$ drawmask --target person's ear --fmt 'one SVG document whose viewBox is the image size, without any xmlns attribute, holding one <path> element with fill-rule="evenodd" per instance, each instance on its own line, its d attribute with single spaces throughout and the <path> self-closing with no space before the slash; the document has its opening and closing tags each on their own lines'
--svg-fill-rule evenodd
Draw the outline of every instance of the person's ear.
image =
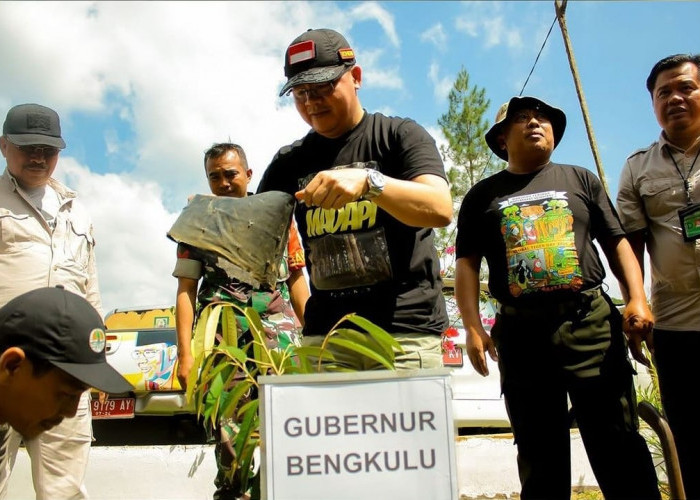
<svg viewBox="0 0 700 500">
<path fill-rule="evenodd" d="M 248 181 L 249 182 L 250 182 L 253 172 L 250 168 L 246 170 L 246 174 Z"/>
<path fill-rule="evenodd" d="M 2 153 L 3 157 L 6 157 L 6 150 L 8 146 L 8 142 L 7 140 L 4 136 L 0 136 L 0 150 Z"/>
<path fill-rule="evenodd" d="M 353 80 L 354 87 L 357 91 L 361 87 L 362 75 L 362 71 L 360 66 L 355 65 L 351 68 L 350 72 L 352 76 Z"/>
<path fill-rule="evenodd" d="M 506 151 L 506 147 L 505 136 L 504 134 L 501 134 L 497 136 L 497 142 L 500 150 Z"/>
<path fill-rule="evenodd" d="M 10 347 L 3 352 L 0 356 L 0 371 L 3 375 L 7 375 L 9 376 L 16 373 L 26 359 L 26 355 L 22 348 L 16 347 Z"/>
</svg>

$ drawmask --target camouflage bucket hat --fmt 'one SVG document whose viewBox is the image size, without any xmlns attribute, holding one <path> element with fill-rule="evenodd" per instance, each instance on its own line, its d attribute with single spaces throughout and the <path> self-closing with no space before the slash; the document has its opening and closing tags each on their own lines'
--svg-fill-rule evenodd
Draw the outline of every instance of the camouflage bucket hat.
<svg viewBox="0 0 700 500">
<path fill-rule="evenodd" d="M 494 124 L 485 135 L 485 139 L 492 152 L 505 161 L 508 161 L 508 154 L 506 150 L 501 149 L 497 139 L 501 132 L 504 124 L 517 111 L 523 109 L 531 109 L 540 110 L 544 112 L 550 120 L 553 128 L 554 140 L 554 148 L 556 148 L 563 136 L 566 126 L 566 117 L 562 109 L 556 108 L 537 98 L 528 96 L 519 97 L 515 96 L 501 106 L 497 112 Z"/>
</svg>

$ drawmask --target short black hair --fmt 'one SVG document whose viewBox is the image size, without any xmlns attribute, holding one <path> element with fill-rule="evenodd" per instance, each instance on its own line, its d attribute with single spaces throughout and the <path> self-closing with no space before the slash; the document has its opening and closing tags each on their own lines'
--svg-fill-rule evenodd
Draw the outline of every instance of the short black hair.
<svg viewBox="0 0 700 500">
<path fill-rule="evenodd" d="M 204 165 L 206 169 L 206 162 L 210 159 L 215 159 L 224 155 L 230 151 L 234 151 L 239 157 L 244 168 L 244 169 L 248 170 L 248 164 L 246 155 L 244 150 L 240 145 L 229 142 L 223 143 L 215 143 L 205 152 L 204 159 Z"/>
<path fill-rule="evenodd" d="M 44 375 L 53 369 L 57 369 L 54 365 L 47 360 L 36 355 L 30 351 L 23 349 L 26 357 L 32 364 L 32 374 L 37 377 Z M 8 349 L 15 346 L 3 341 L 4 342 L 0 342 L 0 354 L 4 353 Z"/>
<path fill-rule="evenodd" d="M 695 64 L 700 72 L 700 54 L 677 54 L 668 56 L 658 61 L 653 67 L 647 79 L 646 84 L 647 89 L 653 97 L 653 91 L 659 74 L 664 71 L 668 70 L 689 62 Z"/>
</svg>

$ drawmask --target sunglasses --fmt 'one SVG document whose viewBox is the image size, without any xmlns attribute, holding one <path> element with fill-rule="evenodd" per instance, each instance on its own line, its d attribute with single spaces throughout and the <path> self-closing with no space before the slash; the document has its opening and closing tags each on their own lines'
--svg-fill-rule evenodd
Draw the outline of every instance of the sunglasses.
<svg viewBox="0 0 700 500">
<path fill-rule="evenodd" d="M 335 82 L 325 82 L 327 83 L 318 84 L 308 88 L 293 88 L 289 91 L 296 101 L 301 102 L 306 102 L 307 99 L 316 99 L 328 97 L 332 94 L 335 88 Z"/>
<path fill-rule="evenodd" d="M 13 143 L 15 147 L 28 156 L 41 156 L 46 158 L 50 158 L 55 156 L 59 153 L 60 149 L 52 146 L 40 145 L 29 145 L 23 146 L 17 145 Z"/>
<path fill-rule="evenodd" d="M 340 76 L 333 81 L 313 85 L 307 88 L 294 87 L 289 91 L 287 95 L 292 95 L 297 102 L 304 103 L 308 99 L 318 99 L 328 97 L 333 93 L 338 82 L 343 75 L 348 72 L 351 68 L 346 68 Z"/>
</svg>

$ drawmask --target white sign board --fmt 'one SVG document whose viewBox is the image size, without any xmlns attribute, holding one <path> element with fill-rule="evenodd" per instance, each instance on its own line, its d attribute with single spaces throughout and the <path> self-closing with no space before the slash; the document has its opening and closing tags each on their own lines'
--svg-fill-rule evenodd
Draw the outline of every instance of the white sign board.
<svg viewBox="0 0 700 500">
<path fill-rule="evenodd" d="M 444 500 L 457 499 L 458 491 L 455 452 L 455 429 L 452 418 L 452 404 L 449 369 L 394 371 L 380 371 L 334 374 L 264 376 L 259 378 L 261 390 L 262 475 L 261 488 L 266 500 L 378 500 L 431 498 Z"/>
</svg>

